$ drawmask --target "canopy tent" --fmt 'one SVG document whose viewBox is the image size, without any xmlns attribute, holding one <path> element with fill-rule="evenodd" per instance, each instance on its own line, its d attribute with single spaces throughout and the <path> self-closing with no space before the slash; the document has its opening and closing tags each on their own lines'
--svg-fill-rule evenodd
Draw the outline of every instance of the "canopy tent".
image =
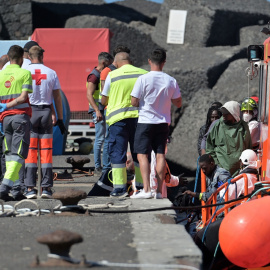
<svg viewBox="0 0 270 270">
<path fill-rule="evenodd" d="M 31 39 L 37 42 L 45 50 L 44 55 L 44 64 L 56 71 L 60 81 L 61 87 L 67 98 L 72 112 L 88 110 L 89 105 L 86 96 L 86 80 L 88 75 L 98 63 L 98 54 L 103 51 L 109 52 L 109 47 L 110 33 L 109 29 L 97 28 L 73 29 L 41 28 L 35 30 L 31 37 Z"/>
</svg>

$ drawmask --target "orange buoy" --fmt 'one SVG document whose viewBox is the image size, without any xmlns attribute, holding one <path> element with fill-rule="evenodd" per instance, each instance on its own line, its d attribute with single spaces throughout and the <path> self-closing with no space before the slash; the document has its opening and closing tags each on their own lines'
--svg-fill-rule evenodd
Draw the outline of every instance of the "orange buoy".
<svg viewBox="0 0 270 270">
<path fill-rule="evenodd" d="M 270 263 L 270 217 L 269 213 L 270 209 L 270 195 L 262 198 L 250 201 L 239 206 L 230 211 L 221 223 L 219 231 L 219 238 L 220 246 L 225 256 L 235 265 L 245 268 L 253 268 L 265 266 Z"/>
</svg>

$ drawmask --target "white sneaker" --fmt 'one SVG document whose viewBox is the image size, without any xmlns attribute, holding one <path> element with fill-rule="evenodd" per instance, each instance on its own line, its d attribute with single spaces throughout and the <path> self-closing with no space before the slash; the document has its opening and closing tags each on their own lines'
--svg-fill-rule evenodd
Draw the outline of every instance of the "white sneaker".
<svg viewBox="0 0 270 270">
<path fill-rule="evenodd" d="M 154 197 L 156 199 L 163 199 L 162 194 L 160 193 L 156 193 Z"/>
<path fill-rule="evenodd" d="M 141 190 L 136 193 L 135 193 L 131 196 L 130 197 L 130 198 L 135 199 L 149 199 L 153 198 L 153 196 L 150 190 L 150 192 L 145 192 L 143 188 L 142 190 Z"/>
</svg>

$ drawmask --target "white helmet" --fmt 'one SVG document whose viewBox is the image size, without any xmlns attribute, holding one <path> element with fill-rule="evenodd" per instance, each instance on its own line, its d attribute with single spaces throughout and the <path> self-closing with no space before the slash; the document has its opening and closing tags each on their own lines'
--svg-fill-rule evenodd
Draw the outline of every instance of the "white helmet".
<svg viewBox="0 0 270 270">
<path fill-rule="evenodd" d="M 243 151 L 239 159 L 241 160 L 244 165 L 251 165 L 256 166 L 257 162 L 257 157 L 256 153 L 252 150 L 251 149 L 247 149 Z"/>
</svg>

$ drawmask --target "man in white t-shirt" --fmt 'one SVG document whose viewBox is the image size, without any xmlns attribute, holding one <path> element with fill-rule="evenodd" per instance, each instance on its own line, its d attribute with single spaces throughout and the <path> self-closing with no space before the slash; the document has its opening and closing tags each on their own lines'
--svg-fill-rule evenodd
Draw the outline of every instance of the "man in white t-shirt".
<svg viewBox="0 0 270 270">
<path fill-rule="evenodd" d="M 52 163 L 52 151 L 53 129 L 53 124 L 59 126 L 59 127 L 63 135 L 66 131 L 63 121 L 63 116 L 62 103 L 60 91 L 61 86 L 56 72 L 43 64 L 43 54 L 44 50 L 38 46 L 33 46 L 29 51 L 29 56 L 31 60 L 31 64 L 26 68 L 32 73 L 33 89 L 33 93 L 29 95 L 29 101 L 32 107 L 30 147 L 27 159 L 25 161 L 25 185 L 27 188 L 25 195 L 28 199 L 33 199 L 37 197 L 37 190 L 33 188 L 36 186 L 37 159 L 38 147 L 40 150 L 40 155 L 42 176 L 41 183 L 42 191 L 41 198 L 50 198 L 52 194 L 51 187 L 53 186 Z M 53 101 L 54 99 L 58 120 L 56 121 L 55 113 L 53 107 Z"/>
<path fill-rule="evenodd" d="M 176 80 L 162 71 L 163 68 L 166 61 L 166 52 L 162 49 L 155 49 L 151 54 L 148 60 L 151 70 L 149 73 L 143 75 L 138 78 L 131 93 L 132 99 L 131 104 L 136 107 L 139 107 L 139 117 L 135 135 L 135 151 L 138 157 L 141 172 L 143 180 L 144 189 L 130 197 L 133 198 L 152 198 L 153 196 L 150 187 L 150 168 L 148 156 L 151 149 L 155 152 L 157 161 L 156 168 L 158 186 L 155 198 L 162 199 L 162 186 L 165 170 L 165 149 L 167 140 L 169 133 L 169 125 L 171 122 L 171 102 L 180 109 L 182 102 L 180 90 Z"/>
</svg>

